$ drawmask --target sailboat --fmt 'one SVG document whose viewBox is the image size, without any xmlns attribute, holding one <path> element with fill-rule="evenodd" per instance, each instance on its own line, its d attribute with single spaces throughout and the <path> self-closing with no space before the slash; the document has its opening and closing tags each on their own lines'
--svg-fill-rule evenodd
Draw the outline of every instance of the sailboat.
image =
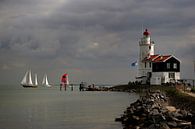
<svg viewBox="0 0 195 129">
<path fill-rule="evenodd" d="M 37 74 L 35 74 L 35 83 L 34 85 L 32 81 L 31 70 L 28 70 L 25 74 L 25 75 L 21 82 L 21 85 L 26 88 L 34 88 L 38 87 Z"/>
<path fill-rule="evenodd" d="M 64 84 L 69 85 L 69 80 L 67 72 L 66 74 L 63 74 L 61 78 L 61 84 Z"/>
<path fill-rule="evenodd" d="M 45 74 L 44 73 L 43 82 L 42 80 L 42 85 L 47 87 L 51 87 L 51 86 L 48 81 L 47 75 Z"/>
</svg>

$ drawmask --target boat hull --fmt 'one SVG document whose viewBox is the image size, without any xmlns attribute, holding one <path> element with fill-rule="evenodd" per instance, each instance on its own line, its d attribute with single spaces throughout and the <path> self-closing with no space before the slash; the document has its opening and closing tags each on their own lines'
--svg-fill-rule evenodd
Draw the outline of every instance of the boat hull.
<svg viewBox="0 0 195 129">
<path fill-rule="evenodd" d="M 25 88 L 37 88 L 39 86 L 33 85 L 21 85 Z"/>
</svg>

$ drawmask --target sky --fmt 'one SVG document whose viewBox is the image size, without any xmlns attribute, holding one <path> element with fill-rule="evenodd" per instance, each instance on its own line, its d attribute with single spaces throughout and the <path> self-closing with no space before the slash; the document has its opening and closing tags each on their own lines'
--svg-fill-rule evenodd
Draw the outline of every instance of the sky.
<svg viewBox="0 0 195 129">
<path fill-rule="evenodd" d="M 194 78 L 195 76 L 193 65 L 195 58 L 195 0 L 0 0 L 0 84 L 17 84 L 19 85 L 26 71 L 31 68 L 32 74 L 37 73 L 39 82 L 41 82 L 44 74 L 48 74 L 49 82 L 53 84 L 59 84 L 61 74 L 65 73 L 69 74 L 70 83 L 79 83 L 84 80 L 89 83 L 120 84 L 124 84 L 135 79 L 137 72 L 137 67 L 131 67 L 131 63 L 137 60 L 139 51 L 139 42 L 142 35 L 142 26 L 150 31 L 152 40 L 155 42 L 155 54 L 171 54 L 177 57 L 181 62 L 181 78 Z"/>
</svg>

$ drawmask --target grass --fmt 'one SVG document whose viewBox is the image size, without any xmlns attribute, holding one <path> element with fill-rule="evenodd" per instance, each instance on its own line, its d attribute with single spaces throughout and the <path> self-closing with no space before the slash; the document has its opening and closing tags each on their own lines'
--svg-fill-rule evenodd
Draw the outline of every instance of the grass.
<svg viewBox="0 0 195 129">
<path fill-rule="evenodd" d="M 184 93 L 181 92 L 175 89 L 171 89 L 173 90 L 168 90 L 167 93 L 168 97 L 169 96 L 171 104 L 181 109 L 189 110 L 190 111 L 194 113 L 195 113 L 195 97 L 193 97 Z"/>
<path fill-rule="evenodd" d="M 195 93 L 195 88 L 194 86 L 191 90 L 191 92 Z"/>
</svg>

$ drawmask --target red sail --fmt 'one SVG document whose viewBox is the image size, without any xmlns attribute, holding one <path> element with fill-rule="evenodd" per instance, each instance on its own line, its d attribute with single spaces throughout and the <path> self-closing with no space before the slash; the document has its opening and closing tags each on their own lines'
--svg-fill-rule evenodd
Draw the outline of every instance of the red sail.
<svg viewBox="0 0 195 129">
<path fill-rule="evenodd" d="M 61 78 L 61 82 L 67 84 L 68 82 L 68 74 L 64 74 Z"/>
</svg>

